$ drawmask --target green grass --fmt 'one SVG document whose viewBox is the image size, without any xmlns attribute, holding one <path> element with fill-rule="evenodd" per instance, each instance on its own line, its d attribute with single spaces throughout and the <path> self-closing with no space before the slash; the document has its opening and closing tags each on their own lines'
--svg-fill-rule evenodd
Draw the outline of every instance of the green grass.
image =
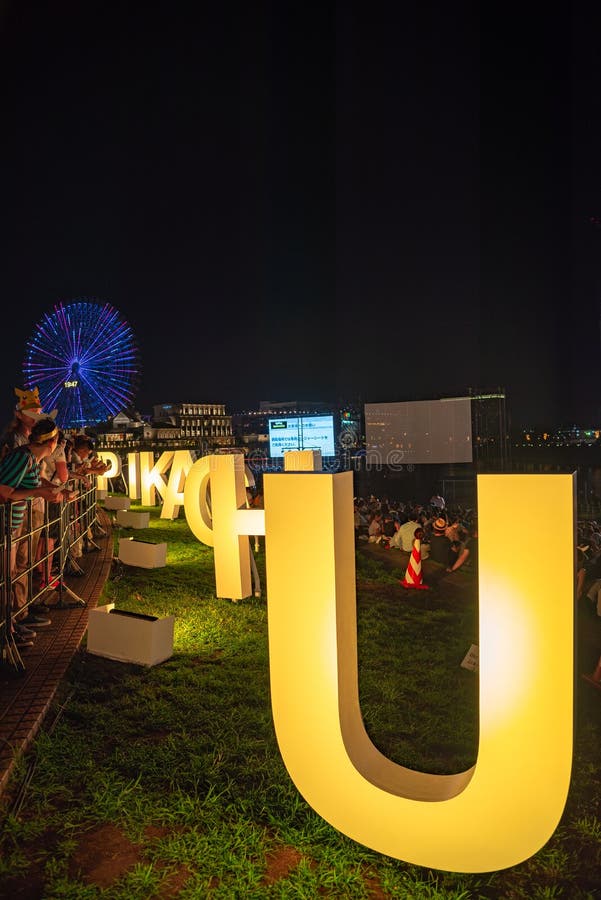
<svg viewBox="0 0 601 900">
<path fill-rule="evenodd" d="M 477 876 L 439 872 L 403 863 L 362 847 L 330 827 L 306 804 L 288 777 L 278 751 L 270 712 L 266 601 L 254 598 L 236 604 L 215 598 L 212 551 L 195 541 L 182 517 L 173 523 L 161 521 L 153 508 L 150 529 L 140 536 L 169 542 L 166 569 L 144 570 L 115 566 L 101 602 L 115 601 L 120 608 L 176 617 L 173 658 L 151 669 L 110 661 L 78 650 L 47 721 L 64 705 L 55 727 L 41 732 L 27 758 L 20 763 L 4 799 L 4 826 L 0 835 L 0 896 L 22 896 L 84 900 L 135 900 L 139 898 L 358 898 L 508 898 L 601 898 L 601 782 L 600 771 L 601 703 L 596 699 L 579 718 L 572 785 L 561 825 L 546 846 L 527 862 L 504 871 Z M 394 761 L 420 770 L 444 773 L 459 771 L 474 763 L 478 737 L 476 675 L 458 665 L 476 636 L 476 605 L 469 593 L 460 601 L 437 591 L 399 601 L 398 578 L 358 551 L 357 562 L 360 698 L 366 726 L 375 744 Z M 9 805 L 30 762 L 36 763 L 21 812 L 11 815 Z M 263 553 L 256 558 L 265 588 Z"/>
</svg>

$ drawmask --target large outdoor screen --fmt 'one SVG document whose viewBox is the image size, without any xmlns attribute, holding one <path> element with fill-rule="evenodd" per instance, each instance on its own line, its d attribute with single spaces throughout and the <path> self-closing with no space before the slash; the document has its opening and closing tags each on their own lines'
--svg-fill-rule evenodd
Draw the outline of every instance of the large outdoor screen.
<svg viewBox="0 0 601 900">
<path fill-rule="evenodd" d="M 321 451 L 322 456 L 335 456 L 334 420 L 331 416 L 313 416 L 269 418 L 269 433 L 270 457 L 282 457 L 285 451 L 292 450 L 304 450 L 313 449 Z"/>
<path fill-rule="evenodd" d="M 472 463 L 472 429 L 471 400 L 468 396 L 435 400 L 365 404 L 366 448 L 368 462 L 392 466 L 429 463 Z"/>
</svg>

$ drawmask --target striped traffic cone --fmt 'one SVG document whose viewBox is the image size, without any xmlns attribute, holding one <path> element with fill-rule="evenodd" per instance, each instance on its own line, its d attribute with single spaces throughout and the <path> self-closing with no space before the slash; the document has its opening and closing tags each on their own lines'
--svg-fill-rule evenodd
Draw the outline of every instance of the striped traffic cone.
<svg viewBox="0 0 601 900">
<path fill-rule="evenodd" d="M 421 542 L 417 537 L 414 541 L 409 561 L 404 578 L 400 583 L 402 587 L 424 590 L 429 589 L 427 585 L 423 583 L 422 567 L 421 562 Z"/>
</svg>

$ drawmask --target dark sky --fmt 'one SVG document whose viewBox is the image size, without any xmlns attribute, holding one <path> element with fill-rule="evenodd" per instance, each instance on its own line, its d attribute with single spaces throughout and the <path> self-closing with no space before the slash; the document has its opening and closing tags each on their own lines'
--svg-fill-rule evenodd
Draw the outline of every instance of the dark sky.
<svg viewBox="0 0 601 900">
<path fill-rule="evenodd" d="M 601 424 L 600 282 L 601 216 L 601 13 L 599 4 L 522 5 L 465 3 L 249 2 L 200 3 L 194 12 L 179 4 L 22 3 L 0 6 L 0 72 L 3 89 L 2 168 L 3 261 L 0 271 L 4 323 L 0 371 L 6 418 L 19 384 L 26 340 L 54 303 L 86 298 L 112 303 L 131 324 L 140 345 L 143 373 L 136 404 L 145 413 L 155 403 L 177 400 L 226 402 L 229 411 L 256 407 L 261 399 L 404 401 L 505 386 L 513 424 L 576 422 Z"/>
</svg>

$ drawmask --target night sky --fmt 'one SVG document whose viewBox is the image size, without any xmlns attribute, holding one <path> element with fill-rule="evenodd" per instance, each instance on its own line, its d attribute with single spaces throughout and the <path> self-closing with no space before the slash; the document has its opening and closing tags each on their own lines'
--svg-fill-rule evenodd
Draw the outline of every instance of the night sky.
<svg viewBox="0 0 601 900">
<path fill-rule="evenodd" d="M 3 260 L 0 275 L 3 314 L 0 403 L 8 418 L 21 377 L 25 344 L 43 313 L 79 298 L 111 303 L 131 323 L 141 350 L 142 380 L 135 404 L 143 412 L 167 401 L 226 402 L 228 412 L 257 407 L 260 400 L 383 401 L 421 399 L 505 386 L 512 425 L 569 423 L 601 424 L 601 176 L 601 5 L 578 3 L 544 7 L 526 4 L 291 2 L 200 3 L 195 12 L 180 4 L 29 3 L 24 0 L 0 6 L 0 72 L 3 89 L 2 166 Z"/>
</svg>

